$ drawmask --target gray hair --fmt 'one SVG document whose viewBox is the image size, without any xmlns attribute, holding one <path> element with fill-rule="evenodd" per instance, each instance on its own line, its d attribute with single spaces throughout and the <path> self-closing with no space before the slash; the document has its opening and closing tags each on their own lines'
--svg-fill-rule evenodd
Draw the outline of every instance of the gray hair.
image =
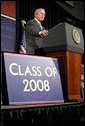
<svg viewBox="0 0 85 126">
<path fill-rule="evenodd" d="M 40 10 L 44 10 L 45 12 L 45 9 L 41 8 L 39 8 L 35 10 L 34 15 L 40 11 Z"/>
</svg>

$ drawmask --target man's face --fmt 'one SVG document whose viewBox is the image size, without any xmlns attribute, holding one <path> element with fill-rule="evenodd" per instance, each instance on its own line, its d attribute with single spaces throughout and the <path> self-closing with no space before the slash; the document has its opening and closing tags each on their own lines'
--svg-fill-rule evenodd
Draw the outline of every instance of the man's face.
<svg viewBox="0 0 85 126">
<path fill-rule="evenodd" d="M 41 9 L 35 14 L 35 18 L 39 20 L 41 22 L 44 20 L 46 12 L 45 14 L 45 11 L 42 9 Z"/>
</svg>

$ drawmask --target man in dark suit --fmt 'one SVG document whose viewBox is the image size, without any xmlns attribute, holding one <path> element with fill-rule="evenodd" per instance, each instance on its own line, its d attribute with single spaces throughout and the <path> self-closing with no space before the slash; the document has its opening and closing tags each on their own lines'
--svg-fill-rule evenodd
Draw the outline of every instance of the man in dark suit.
<svg viewBox="0 0 85 126">
<path fill-rule="evenodd" d="M 45 14 L 46 14 L 44 9 L 42 8 L 38 8 L 40 9 L 36 9 L 34 15 L 34 19 L 27 22 L 26 27 L 26 45 L 27 49 L 26 50 L 26 54 L 30 54 L 34 55 L 35 54 L 35 50 L 39 48 L 41 48 L 42 44 L 42 37 L 46 37 L 48 34 L 48 30 L 44 30 L 46 29 L 41 25 L 41 23 L 44 19 L 45 18 Z"/>
</svg>

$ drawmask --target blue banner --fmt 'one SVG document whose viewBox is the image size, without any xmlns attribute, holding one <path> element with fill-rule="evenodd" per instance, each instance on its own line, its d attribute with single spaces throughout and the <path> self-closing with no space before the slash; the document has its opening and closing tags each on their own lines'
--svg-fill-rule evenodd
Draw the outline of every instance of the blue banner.
<svg viewBox="0 0 85 126">
<path fill-rule="evenodd" d="M 62 88 L 60 76 L 59 70 L 58 61 L 55 57 L 54 59 L 48 57 L 34 56 L 19 54 L 8 53 L 4 53 L 5 64 L 6 76 L 7 86 L 9 102 L 10 105 L 28 104 L 32 104 L 47 103 L 56 103 L 60 102 L 60 103 L 64 102 Z"/>
<path fill-rule="evenodd" d="M 84 97 L 84 65 L 82 63 L 81 70 L 81 92 L 82 94 L 81 93 L 83 99 Z"/>
<path fill-rule="evenodd" d="M 16 20 L 4 15 L 1 15 L 1 51 L 12 52 L 16 52 Z"/>
<path fill-rule="evenodd" d="M 16 48 L 17 50 L 16 45 L 16 19 L 10 17 L 6 15 L 1 14 L 1 98 L 2 96 L 2 87 L 4 83 L 4 79 L 2 78 L 4 78 L 4 74 L 2 73 L 4 73 L 3 68 L 3 52 L 16 52 L 17 51 Z"/>
</svg>

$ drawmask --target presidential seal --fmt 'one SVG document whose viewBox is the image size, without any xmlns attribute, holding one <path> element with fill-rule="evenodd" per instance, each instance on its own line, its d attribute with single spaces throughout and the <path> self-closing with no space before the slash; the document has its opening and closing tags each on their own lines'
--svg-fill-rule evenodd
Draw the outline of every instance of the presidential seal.
<svg viewBox="0 0 85 126">
<path fill-rule="evenodd" d="M 72 36 L 74 41 L 78 44 L 80 43 L 80 36 L 78 30 L 74 29 L 72 31 Z"/>
</svg>

